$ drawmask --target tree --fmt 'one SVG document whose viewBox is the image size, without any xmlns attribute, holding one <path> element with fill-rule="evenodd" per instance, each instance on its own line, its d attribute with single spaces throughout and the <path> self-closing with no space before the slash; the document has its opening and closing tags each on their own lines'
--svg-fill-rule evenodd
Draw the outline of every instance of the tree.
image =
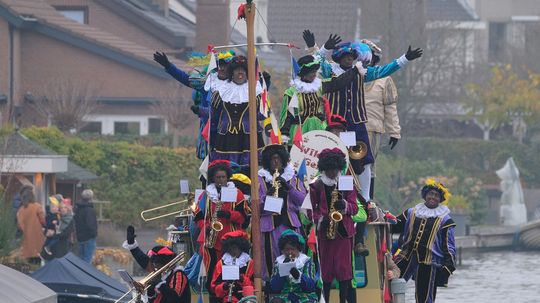
<svg viewBox="0 0 540 303">
<path fill-rule="evenodd" d="M 37 98 L 33 100 L 32 106 L 38 113 L 46 118 L 48 122 L 56 126 L 65 133 L 73 130 L 77 131 L 84 125 L 83 118 L 92 113 L 97 109 L 96 94 L 97 89 L 92 87 L 89 83 L 69 78 L 58 78 L 48 82 L 39 93 Z"/>
<path fill-rule="evenodd" d="M 478 83 L 471 82 L 464 85 L 467 93 L 462 102 L 468 115 L 478 123 L 484 131 L 484 139 L 489 141 L 489 135 L 490 131 L 499 127 L 504 123 L 510 123 L 514 125 L 514 132 L 517 136 L 521 144 L 526 131 L 526 125 L 534 123 L 540 118 L 540 74 L 530 72 L 526 72 L 526 76 L 521 76 L 513 69 L 511 65 L 495 66 L 490 69 L 490 78 Z"/>
</svg>

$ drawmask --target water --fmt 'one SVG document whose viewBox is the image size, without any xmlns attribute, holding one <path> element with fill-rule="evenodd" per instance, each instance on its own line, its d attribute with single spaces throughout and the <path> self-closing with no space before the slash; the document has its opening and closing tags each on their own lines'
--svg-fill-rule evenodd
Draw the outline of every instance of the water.
<svg viewBox="0 0 540 303">
<path fill-rule="evenodd" d="M 462 264 L 450 279 L 448 288 L 438 288 L 436 302 L 441 303 L 483 303 L 500 302 L 511 303 L 540 302 L 540 252 L 521 252 L 501 251 L 495 252 L 479 253 L 463 256 Z M 409 281 L 406 298 L 406 302 L 414 302 L 414 281 Z"/>
</svg>

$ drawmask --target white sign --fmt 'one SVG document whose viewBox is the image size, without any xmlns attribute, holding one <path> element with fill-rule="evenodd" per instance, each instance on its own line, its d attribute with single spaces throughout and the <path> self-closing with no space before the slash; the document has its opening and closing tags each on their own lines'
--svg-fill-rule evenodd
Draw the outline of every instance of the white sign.
<svg viewBox="0 0 540 303">
<path fill-rule="evenodd" d="M 356 146 L 357 142 L 356 141 L 356 133 L 353 131 L 350 131 L 346 132 L 341 132 L 340 134 L 340 138 L 346 146 Z"/>
<path fill-rule="evenodd" d="M 237 190 L 234 186 L 234 188 L 227 188 L 223 187 L 221 190 L 221 202 L 236 202 L 237 198 Z"/>
<path fill-rule="evenodd" d="M 308 183 L 312 181 L 316 176 L 318 172 L 318 165 L 317 167 L 319 153 L 324 149 L 329 148 L 339 148 L 346 156 L 346 160 L 348 163 L 348 153 L 347 148 L 343 142 L 341 141 L 339 137 L 327 131 L 317 130 L 305 133 L 303 135 L 302 150 L 295 145 L 293 145 L 290 152 L 291 158 L 291 164 L 297 171 L 304 159 L 306 160 L 307 180 Z"/>
<path fill-rule="evenodd" d="M 183 194 L 189 194 L 189 181 L 187 180 L 180 180 L 180 193 Z"/>
<path fill-rule="evenodd" d="M 239 280 L 239 266 L 235 265 L 223 265 L 222 268 L 222 280 Z"/>
<path fill-rule="evenodd" d="M 282 198 L 279 197 L 267 196 L 266 197 L 264 205 L 264 210 L 280 214 L 282 209 L 283 203 L 284 202 Z"/>
<path fill-rule="evenodd" d="M 353 190 L 353 176 L 347 175 L 343 175 L 339 177 L 338 184 L 338 190 L 343 191 L 349 191 Z"/>
<path fill-rule="evenodd" d="M 278 268 L 279 274 L 281 277 L 288 276 L 290 273 L 291 269 L 295 267 L 295 262 L 287 262 L 283 263 L 278 263 Z"/>
</svg>

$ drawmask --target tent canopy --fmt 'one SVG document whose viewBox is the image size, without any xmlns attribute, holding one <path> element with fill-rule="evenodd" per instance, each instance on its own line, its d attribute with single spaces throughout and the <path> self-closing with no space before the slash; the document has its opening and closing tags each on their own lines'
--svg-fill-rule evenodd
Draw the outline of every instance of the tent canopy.
<svg viewBox="0 0 540 303">
<path fill-rule="evenodd" d="M 6 303 L 57 303 L 57 297 L 56 293 L 38 281 L 22 273 L 0 264 L 0 284 L 1 302 Z"/>
<path fill-rule="evenodd" d="M 52 260 L 43 267 L 33 273 L 32 277 L 41 282 L 62 296 L 62 294 L 71 295 L 89 295 L 95 298 L 100 297 L 104 299 L 116 299 L 120 297 L 129 290 L 125 285 L 101 272 L 92 266 L 70 252 L 61 258 Z"/>
</svg>

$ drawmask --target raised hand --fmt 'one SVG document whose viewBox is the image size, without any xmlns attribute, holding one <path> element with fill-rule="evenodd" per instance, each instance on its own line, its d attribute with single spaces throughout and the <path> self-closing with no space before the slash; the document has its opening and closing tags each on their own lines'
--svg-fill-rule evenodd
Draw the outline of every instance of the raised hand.
<svg viewBox="0 0 540 303">
<path fill-rule="evenodd" d="M 164 52 L 155 52 L 153 56 L 155 61 L 161 65 L 165 68 L 168 68 L 171 64 L 167 56 Z"/>
<path fill-rule="evenodd" d="M 333 50 L 342 40 L 340 36 L 336 34 L 330 34 L 330 35 L 327 41 L 325 42 L 324 47 L 325 49 L 329 50 Z"/>
<path fill-rule="evenodd" d="M 199 106 L 195 105 L 192 105 L 190 108 L 193 113 L 197 115 L 199 115 Z"/>
<path fill-rule="evenodd" d="M 423 51 L 421 48 L 417 48 L 413 50 L 412 51 L 410 44 L 405 55 L 406 59 L 410 61 L 414 60 L 421 57 L 423 53 Z"/>
<path fill-rule="evenodd" d="M 390 139 L 388 145 L 390 145 L 391 151 L 397 144 L 399 139 L 394 137 L 390 137 Z"/>
<path fill-rule="evenodd" d="M 135 231 L 134 227 L 130 225 L 130 226 L 127 227 L 126 238 L 128 244 L 134 244 L 135 239 L 136 235 L 135 236 Z"/>
<path fill-rule="evenodd" d="M 308 29 L 307 29 L 303 31 L 303 38 L 308 48 L 315 46 L 315 37 L 313 33 Z"/>
</svg>

